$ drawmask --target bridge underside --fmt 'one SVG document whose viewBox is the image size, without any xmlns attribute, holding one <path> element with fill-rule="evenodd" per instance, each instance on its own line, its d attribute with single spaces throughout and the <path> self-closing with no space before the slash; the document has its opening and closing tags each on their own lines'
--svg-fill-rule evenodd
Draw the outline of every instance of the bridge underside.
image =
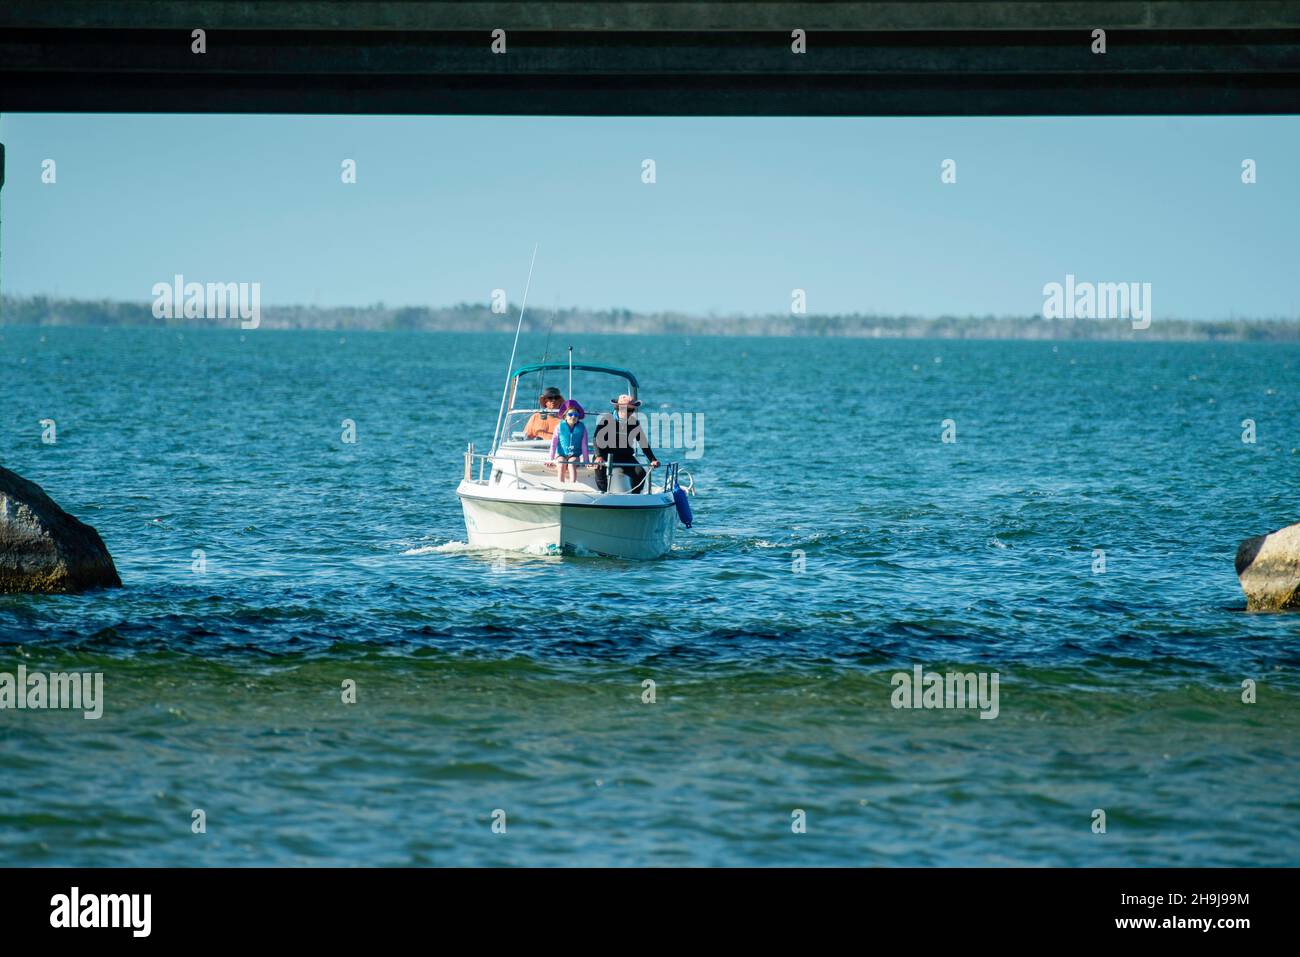
<svg viewBox="0 0 1300 957">
<path fill-rule="evenodd" d="M 5 0 L 0 6 L 0 111 L 687 115 L 927 115 L 1300 113 L 1300 2 L 1183 2 L 640 3 L 314 2 L 91 2 L 87 0 Z M 205 30 L 206 53 L 192 53 L 192 30 Z M 806 31 L 806 54 L 791 51 L 794 30 Z M 504 30 L 505 53 L 492 52 L 493 30 Z M 1105 30 L 1106 53 L 1093 52 L 1096 29 Z"/>
</svg>

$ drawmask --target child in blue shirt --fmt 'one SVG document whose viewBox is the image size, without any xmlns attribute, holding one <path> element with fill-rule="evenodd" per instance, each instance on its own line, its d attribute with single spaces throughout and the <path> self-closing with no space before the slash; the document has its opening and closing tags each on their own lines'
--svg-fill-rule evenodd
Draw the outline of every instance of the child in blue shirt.
<svg viewBox="0 0 1300 957">
<path fill-rule="evenodd" d="M 551 458 L 557 460 L 559 464 L 558 478 L 562 485 L 566 480 L 566 473 L 571 469 L 573 482 L 577 482 L 577 467 L 579 462 L 586 463 L 590 461 L 590 454 L 586 427 L 582 421 L 586 413 L 576 400 L 568 399 L 559 410 L 560 422 L 552 439 Z"/>
</svg>

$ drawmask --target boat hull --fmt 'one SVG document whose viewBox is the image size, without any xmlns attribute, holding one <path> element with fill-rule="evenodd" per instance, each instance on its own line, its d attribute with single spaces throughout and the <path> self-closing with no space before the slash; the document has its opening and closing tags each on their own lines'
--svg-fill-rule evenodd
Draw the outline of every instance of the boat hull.
<svg viewBox="0 0 1300 957">
<path fill-rule="evenodd" d="M 522 493 L 517 496 L 484 495 L 475 483 L 463 483 L 458 492 L 462 505 L 469 545 L 515 550 L 562 549 L 628 559 L 655 559 L 671 551 L 677 516 L 671 494 L 594 496 L 582 494 L 546 493 Z"/>
</svg>

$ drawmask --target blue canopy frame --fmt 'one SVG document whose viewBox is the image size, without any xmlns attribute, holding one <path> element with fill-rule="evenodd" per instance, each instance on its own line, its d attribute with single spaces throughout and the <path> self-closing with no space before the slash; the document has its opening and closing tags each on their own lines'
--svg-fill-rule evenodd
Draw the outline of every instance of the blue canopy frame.
<svg viewBox="0 0 1300 957">
<path fill-rule="evenodd" d="M 575 364 L 571 366 L 566 362 L 532 364 L 519 367 L 509 377 L 513 380 L 523 375 L 539 371 L 562 370 L 588 371 L 609 374 L 623 378 L 630 384 L 630 394 L 633 398 L 637 397 L 638 382 L 634 374 L 628 370 L 610 367 L 586 364 Z"/>
</svg>

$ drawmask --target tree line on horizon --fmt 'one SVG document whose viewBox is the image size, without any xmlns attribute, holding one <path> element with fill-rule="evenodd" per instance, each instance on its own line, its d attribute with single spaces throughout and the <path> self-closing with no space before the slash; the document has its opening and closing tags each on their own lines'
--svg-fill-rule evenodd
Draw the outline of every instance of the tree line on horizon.
<svg viewBox="0 0 1300 957">
<path fill-rule="evenodd" d="M 1188 341 L 1300 341 L 1300 319 L 1229 319 L 1215 320 L 1155 319 L 1147 330 L 1134 330 L 1128 320 L 1046 319 L 1036 316 L 885 316 L 870 314 L 846 314 L 694 316 L 682 313 L 641 313 L 626 309 L 595 310 L 568 308 L 556 310 L 540 309 L 525 316 L 524 329 L 532 332 L 689 335 L 893 338 L 1088 339 Z M 364 307 L 266 306 L 261 309 L 261 329 L 476 331 L 514 332 L 519 307 L 513 305 L 504 313 L 493 312 L 487 304 L 462 303 L 441 307 L 393 307 L 378 303 Z M 125 326 L 238 328 L 238 319 L 156 318 L 149 302 L 0 296 L 0 325 L 117 327 Z"/>
</svg>

